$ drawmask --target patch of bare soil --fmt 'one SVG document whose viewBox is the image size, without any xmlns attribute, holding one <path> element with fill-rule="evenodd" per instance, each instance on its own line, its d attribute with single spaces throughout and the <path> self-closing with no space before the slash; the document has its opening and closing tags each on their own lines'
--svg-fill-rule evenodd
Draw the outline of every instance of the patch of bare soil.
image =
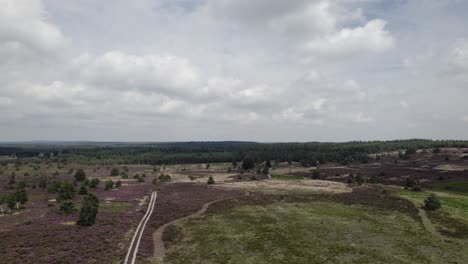
<svg viewBox="0 0 468 264">
<path fill-rule="evenodd" d="M 237 182 L 228 182 L 218 185 L 225 188 L 239 189 L 246 190 L 267 192 L 272 191 L 298 191 L 310 193 L 344 193 L 353 191 L 346 184 L 339 182 L 328 181 L 318 180 L 300 180 L 296 181 L 280 180 L 276 180 L 272 181 L 259 181 Z"/>
</svg>

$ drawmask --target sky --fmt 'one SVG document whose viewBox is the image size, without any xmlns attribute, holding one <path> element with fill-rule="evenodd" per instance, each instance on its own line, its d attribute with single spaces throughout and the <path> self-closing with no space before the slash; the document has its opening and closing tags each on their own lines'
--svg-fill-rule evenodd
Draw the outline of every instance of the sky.
<svg viewBox="0 0 468 264">
<path fill-rule="evenodd" d="M 128 141 L 180 141 L 247 140 L 264 142 L 376 140 L 418 138 L 437 139 L 468 139 L 468 1 L 460 0 L 291 0 L 86 0 L 74 1 L 52 0 L 0 0 L 0 141 L 55 140 Z"/>
</svg>

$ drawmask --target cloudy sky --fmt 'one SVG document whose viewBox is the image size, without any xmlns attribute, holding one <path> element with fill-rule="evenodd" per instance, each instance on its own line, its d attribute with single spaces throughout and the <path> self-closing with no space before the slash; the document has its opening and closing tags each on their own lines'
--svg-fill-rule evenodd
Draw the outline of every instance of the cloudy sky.
<svg viewBox="0 0 468 264">
<path fill-rule="evenodd" d="M 308 0 L 86 0 L 74 1 L 52 0 L 0 0 L 0 141 L 32 140 L 165 141 L 209 140 L 300 141 L 336 141 L 413 138 L 468 139 L 468 1 L 460 0 Z"/>
</svg>

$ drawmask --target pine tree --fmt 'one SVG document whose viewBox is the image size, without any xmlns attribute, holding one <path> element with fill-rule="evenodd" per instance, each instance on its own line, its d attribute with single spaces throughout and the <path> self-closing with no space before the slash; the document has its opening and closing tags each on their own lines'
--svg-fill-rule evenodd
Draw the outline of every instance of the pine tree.
<svg viewBox="0 0 468 264">
<path fill-rule="evenodd" d="M 99 200 L 97 196 L 93 193 L 88 193 L 85 197 L 80 211 L 80 215 L 77 224 L 83 226 L 90 226 L 94 224 L 95 222 L 96 216 L 98 212 L 99 204 Z"/>
<path fill-rule="evenodd" d="M 86 174 L 83 169 L 78 169 L 75 174 L 74 176 L 76 180 L 76 181 L 80 182 L 85 180 L 86 178 Z"/>
</svg>

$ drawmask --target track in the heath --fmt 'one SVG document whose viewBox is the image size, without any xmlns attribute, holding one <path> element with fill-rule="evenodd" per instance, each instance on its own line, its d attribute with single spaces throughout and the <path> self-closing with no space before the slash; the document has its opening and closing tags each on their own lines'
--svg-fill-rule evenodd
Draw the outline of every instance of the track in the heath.
<svg viewBox="0 0 468 264">
<path fill-rule="evenodd" d="M 157 195 L 157 192 L 152 192 L 151 196 L 147 211 L 141 220 L 135 231 L 134 235 L 132 239 L 125 259 L 124 264 L 135 264 L 136 258 L 137 255 L 140 242 L 142 236 L 146 225 L 154 209 L 156 199 Z M 131 256 L 131 260 L 129 262 L 129 260 Z"/>
</svg>

